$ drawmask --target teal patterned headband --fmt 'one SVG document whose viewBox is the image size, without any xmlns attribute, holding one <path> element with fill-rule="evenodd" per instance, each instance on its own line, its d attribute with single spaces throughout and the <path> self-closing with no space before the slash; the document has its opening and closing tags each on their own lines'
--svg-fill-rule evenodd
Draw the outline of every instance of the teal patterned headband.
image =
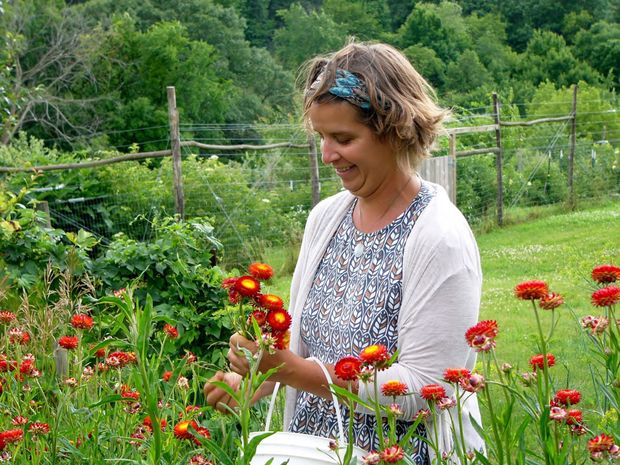
<svg viewBox="0 0 620 465">
<path fill-rule="evenodd" d="M 335 83 L 328 90 L 331 94 L 344 99 L 350 103 L 366 110 L 371 109 L 370 100 L 366 85 L 362 80 L 352 73 L 339 67 L 336 71 Z M 325 71 L 324 69 L 312 84 L 309 90 L 314 90 L 318 88 L 324 77 Z"/>
</svg>

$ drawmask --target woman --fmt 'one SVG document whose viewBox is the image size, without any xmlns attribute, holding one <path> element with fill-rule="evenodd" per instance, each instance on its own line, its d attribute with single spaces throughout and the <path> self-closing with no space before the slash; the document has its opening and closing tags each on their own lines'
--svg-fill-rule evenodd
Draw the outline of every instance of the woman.
<svg viewBox="0 0 620 465">
<path fill-rule="evenodd" d="M 321 369 L 306 357 L 322 359 L 334 377 L 334 364 L 344 356 L 357 354 L 371 344 L 384 344 L 392 354 L 398 349 L 398 361 L 378 375 L 380 384 L 392 379 L 406 383 L 410 391 L 418 393 L 425 384 L 440 383 L 445 368 L 459 367 L 474 368 L 476 353 L 465 344 L 464 332 L 477 321 L 481 286 L 481 273 L 477 246 L 468 224 L 441 187 L 421 179 L 415 171 L 432 146 L 447 113 L 434 103 L 432 90 L 401 53 L 388 45 L 352 43 L 330 56 L 313 60 L 308 67 L 304 99 L 304 118 L 321 139 L 322 162 L 333 167 L 345 190 L 319 203 L 309 215 L 299 257 L 291 285 L 290 311 L 293 318 L 290 350 L 283 350 L 262 359 L 261 370 L 282 366 L 273 379 L 288 386 L 284 424 L 291 431 L 337 438 L 336 417 Z M 358 412 L 354 416 L 355 443 L 366 450 L 378 449 L 373 416 Z M 254 344 L 237 334 L 231 338 L 228 358 L 232 372 L 244 375 L 249 366 L 237 347 L 254 348 Z M 464 408 L 464 434 L 470 450 L 484 447 L 470 422 L 470 415 L 479 422 L 478 402 L 471 396 Z M 404 434 L 416 413 L 427 405 L 418 395 L 404 397 L 398 434 Z M 438 426 L 442 452 L 451 450 L 450 422 L 446 413 Z M 429 451 L 423 441 L 415 440 L 411 445 L 416 464 L 429 464 Z M 213 405 L 229 400 L 223 392 L 208 384 L 205 389 L 207 401 Z M 237 386 L 238 376 L 219 373 L 216 377 Z M 363 383 L 352 387 L 363 398 L 369 398 Z M 425 436 L 425 426 L 420 426 L 418 434 Z M 380 400 L 389 405 L 391 397 Z"/>
</svg>

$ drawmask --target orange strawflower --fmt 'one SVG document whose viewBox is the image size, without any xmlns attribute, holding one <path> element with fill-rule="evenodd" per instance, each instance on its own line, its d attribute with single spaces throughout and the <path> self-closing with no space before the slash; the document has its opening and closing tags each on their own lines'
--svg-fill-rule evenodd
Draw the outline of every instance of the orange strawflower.
<svg viewBox="0 0 620 465">
<path fill-rule="evenodd" d="M 375 344 L 367 347 L 361 351 L 359 355 L 359 359 L 364 363 L 369 365 L 373 364 L 378 367 L 379 366 L 383 366 L 390 358 L 387 347 L 381 344 Z"/>
<path fill-rule="evenodd" d="M 167 323 L 163 326 L 163 331 L 167 334 L 170 339 L 174 339 L 178 338 L 179 334 L 177 328 Z"/>
<path fill-rule="evenodd" d="M 48 423 L 34 422 L 29 426 L 28 430 L 33 434 L 45 434 L 49 433 L 50 429 Z"/>
<path fill-rule="evenodd" d="M 434 401 L 438 401 L 443 398 L 446 397 L 446 393 L 444 387 L 438 384 L 430 384 L 422 387 L 420 392 L 420 396 L 424 399 L 429 402 Z"/>
<path fill-rule="evenodd" d="M 470 370 L 463 368 L 449 368 L 444 371 L 444 377 L 443 379 L 447 382 L 454 383 L 458 383 L 461 379 L 465 378 L 469 378 L 471 374 Z"/>
<path fill-rule="evenodd" d="M 279 310 L 283 308 L 283 300 L 279 296 L 271 294 L 261 294 L 258 298 L 258 304 L 267 310 Z"/>
<path fill-rule="evenodd" d="M 272 267 L 264 263 L 255 262 L 255 263 L 250 264 L 248 270 L 250 275 L 259 280 L 264 281 L 268 280 L 272 278 L 274 273 Z"/>
<path fill-rule="evenodd" d="M 539 303 L 540 307 L 546 310 L 552 310 L 558 307 L 564 303 L 564 300 L 562 296 L 551 291 L 548 295 L 540 299 Z"/>
<path fill-rule="evenodd" d="M 72 350 L 78 347 L 78 337 L 74 336 L 63 336 L 59 338 L 58 342 L 59 346 L 64 348 L 68 350 Z"/>
<path fill-rule="evenodd" d="M 240 295 L 244 297 L 252 297 L 259 293 L 260 289 L 260 282 L 252 276 L 241 276 L 235 280 L 234 286 L 234 290 Z"/>
<path fill-rule="evenodd" d="M 291 324 L 291 316 L 287 311 L 283 309 L 277 310 L 272 310 L 268 313 L 266 318 L 267 322 L 271 328 L 275 331 L 284 331 L 288 330 Z"/>
<path fill-rule="evenodd" d="M 181 439 L 192 439 L 193 437 L 192 433 L 189 431 L 190 425 L 194 430 L 198 430 L 198 425 L 196 421 L 192 420 L 187 420 L 179 422 L 175 425 L 173 431 L 176 438 Z"/>
<path fill-rule="evenodd" d="M 404 383 L 400 381 L 396 380 L 391 380 L 381 385 L 381 392 L 386 396 L 402 396 L 408 393 L 408 386 Z"/>
<path fill-rule="evenodd" d="M 465 334 L 465 338 L 469 346 L 479 352 L 481 351 L 485 352 L 494 348 L 496 344 L 495 339 L 498 333 L 498 328 L 496 320 L 483 320 L 467 330 Z"/>
<path fill-rule="evenodd" d="M 94 321 L 93 323 L 93 318 L 86 314 L 77 314 L 72 316 L 71 320 L 71 324 L 74 328 L 78 329 L 82 329 L 89 330 L 93 327 Z"/>
<path fill-rule="evenodd" d="M 529 281 L 523 282 L 517 285 L 514 290 L 516 297 L 523 300 L 536 300 L 541 299 L 548 295 L 548 286 L 546 282 L 539 280 L 533 280 Z"/>
<path fill-rule="evenodd" d="M 599 452 L 605 452 L 610 450 L 614 443 L 613 437 L 606 434 L 601 434 L 589 440 L 587 446 L 590 453 Z"/>
</svg>

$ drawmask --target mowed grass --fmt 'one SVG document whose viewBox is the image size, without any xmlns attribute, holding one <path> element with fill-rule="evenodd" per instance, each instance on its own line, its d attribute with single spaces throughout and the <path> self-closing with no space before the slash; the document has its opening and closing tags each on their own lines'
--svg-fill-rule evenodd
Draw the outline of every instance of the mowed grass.
<svg viewBox="0 0 620 465">
<path fill-rule="evenodd" d="M 529 358 L 538 352 L 538 333 L 535 316 L 530 302 L 520 301 L 513 296 L 514 285 L 526 280 L 539 279 L 546 281 L 552 291 L 560 293 L 567 303 L 554 311 L 557 323 L 549 348 L 556 358 L 555 380 L 558 388 L 569 387 L 582 390 L 591 395 L 596 395 L 595 389 L 591 386 L 590 369 L 592 358 L 588 350 L 587 338 L 583 334 L 578 320 L 587 314 L 602 315 L 602 310 L 591 306 L 590 297 L 594 289 L 590 274 L 594 266 L 606 263 L 620 266 L 620 201 L 615 200 L 563 214 L 558 214 L 526 223 L 499 229 L 477 236 L 482 262 L 484 279 L 480 318 L 497 320 L 500 330 L 497 342 L 497 355 L 500 362 L 508 362 L 520 371 L 527 371 Z M 540 318 L 546 332 L 552 323 L 552 312 L 544 311 Z"/>
</svg>

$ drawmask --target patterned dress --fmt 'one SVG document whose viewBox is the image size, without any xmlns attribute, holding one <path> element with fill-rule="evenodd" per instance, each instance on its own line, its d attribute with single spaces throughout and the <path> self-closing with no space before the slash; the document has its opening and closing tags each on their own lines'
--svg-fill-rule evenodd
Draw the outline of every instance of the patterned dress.
<svg viewBox="0 0 620 465">
<path fill-rule="evenodd" d="M 397 326 L 402 296 L 402 277 L 404 248 L 409 235 L 418 217 L 436 193 L 431 185 L 422 181 L 420 192 L 406 210 L 390 224 L 378 231 L 367 234 L 359 231 L 353 224 L 352 213 L 357 201 L 353 202 L 327 247 L 318 268 L 301 316 L 301 338 L 308 351 L 308 355 L 333 365 L 343 356 L 356 355 L 370 344 L 384 344 L 392 354 L 397 348 L 398 337 Z M 294 432 L 337 438 L 338 432 L 335 410 L 332 402 L 307 392 L 299 391 L 290 430 Z M 356 412 L 354 416 L 354 429 L 355 441 L 358 446 L 369 451 L 378 449 L 378 440 L 375 433 L 375 419 L 373 415 Z M 412 439 L 415 463 L 421 465 L 428 464 L 428 451 L 424 442 L 418 439 Z M 398 420 L 397 427 L 399 438 L 405 435 L 412 422 Z M 343 407 L 344 429 L 348 431 L 349 411 Z M 421 424 L 416 433 L 425 438 L 425 427 Z"/>
</svg>

